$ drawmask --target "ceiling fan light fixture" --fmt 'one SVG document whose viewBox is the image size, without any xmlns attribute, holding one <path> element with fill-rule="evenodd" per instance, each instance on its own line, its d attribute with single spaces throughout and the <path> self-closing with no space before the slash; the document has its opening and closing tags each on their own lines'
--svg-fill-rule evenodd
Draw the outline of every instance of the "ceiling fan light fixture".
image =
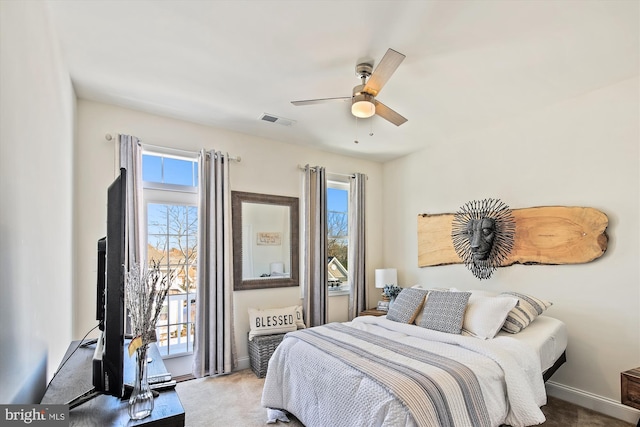
<svg viewBox="0 0 640 427">
<path fill-rule="evenodd" d="M 375 114 L 375 105 L 372 101 L 374 96 L 364 93 L 359 93 L 361 94 L 354 95 L 352 104 L 351 111 L 353 115 L 359 118 L 369 118 Z"/>
<path fill-rule="evenodd" d="M 367 118 L 376 115 L 384 119 L 397 126 L 399 126 L 408 120 L 395 111 L 376 99 L 381 90 L 400 64 L 405 59 L 405 55 L 398 52 L 392 49 L 388 49 L 374 71 L 372 62 L 361 62 L 356 65 L 356 75 L 360 78 L 362 83 L 354 87 L 352 93 L 352 97 L 338 97 L 292 101 L 292 105 L 299 106 L 329 102 L 336 101 L 347 101 L 351 98 L 352 104 L 351 112 L 354 117 L 361 118 Z"/>
</svg>

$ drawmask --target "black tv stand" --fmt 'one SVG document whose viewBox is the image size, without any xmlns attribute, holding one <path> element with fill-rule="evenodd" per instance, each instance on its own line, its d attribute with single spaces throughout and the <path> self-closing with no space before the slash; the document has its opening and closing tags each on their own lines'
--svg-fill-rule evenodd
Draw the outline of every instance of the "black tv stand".
<svg viewBox="0 0 640 427">
<path fill-rule="evenodd" d="M 98 343 L 99 338 L 94 338 L 90 339 L 84 340 L 80 346 L 80 347 L 84 348 L 90 346 L 90 345 L 94 345 Z M 128 334 L 126 334 L 125 337 L 125 339 L 132 339 L 132 336 Z"/>
<path fill-rule="evenodd" d="M 96 397 L 102 393 L 94 388 L 78 396 L 66 403 L 69 407 L 69 410 L 73 409 L 78 406 Z"/>
<path fill-rule="evenodd" d="M 136 421 L 130 420 L 128 413 L 128 400 L 96 392 L 92 385 L 92 362 L 94 349 L 81 347 L 71 354 L 82 342 L 74 341 L 70 345 L 62 360 L 67 360 L 49 386 L 41 402 L 45 404 L 69 404 L 69 426 L 76 426 L 94 425 L 124 427 L 136 426 L 161 427 L 185 427 L 185 413 L 179 398 L 174 388 L 163 388 L 155 399 L 154 404 L 154 410 L 149 417 Z M 168 373 L 156 345 L 151 343 L 148 354 L 155 360 L 148 367 L 150 377 Z M 134 359 L 125 354 L 124 359 L 124 382 L 132 384 L 135 374 Z"/>
</svg>

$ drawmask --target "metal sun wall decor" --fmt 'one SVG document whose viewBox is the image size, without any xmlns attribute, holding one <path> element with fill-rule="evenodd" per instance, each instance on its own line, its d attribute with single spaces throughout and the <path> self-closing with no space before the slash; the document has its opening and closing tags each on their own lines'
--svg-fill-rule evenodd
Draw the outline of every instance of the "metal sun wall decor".
<svg viewBox="0 0 640 427">
<path fill-rule="evenodd" d="M 515 222 L 511 208 L 498 199 L 486 199 L 481 201 L 476 200 L 468 202 L 455 213 L 453 218 L 451 236 L 454 249 L 469 270 L 479 279 L 489 279 L 493 273 L 509 255 L 513 248 L 515 231 Z"/>
</svg>

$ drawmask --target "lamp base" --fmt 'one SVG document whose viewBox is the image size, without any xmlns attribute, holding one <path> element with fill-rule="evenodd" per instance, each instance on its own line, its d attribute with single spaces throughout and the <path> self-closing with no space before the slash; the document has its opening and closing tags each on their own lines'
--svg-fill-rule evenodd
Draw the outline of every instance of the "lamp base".
<svg viewBox="0 0 640 427">
<path fill-rule="evenodd" d="M 377 310 L 381 311 L 388 312 L 389 306 L 389 302 L 388 300 L 386 301 L 378 301 L 377 307 Z"/>
</svg>

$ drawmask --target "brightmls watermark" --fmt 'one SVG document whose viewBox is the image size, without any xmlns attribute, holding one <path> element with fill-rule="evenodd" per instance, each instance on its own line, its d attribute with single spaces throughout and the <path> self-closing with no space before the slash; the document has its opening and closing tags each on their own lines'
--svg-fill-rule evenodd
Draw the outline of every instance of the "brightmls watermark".
<svg viewBox="0 0 640 427">
<path fill-rule="evenodd" d="M 69 409 L 68 405 L 44 404 L 32 404 L 30 405 L 0 405 L 0 427 L 9 427 L 30 425 L 40 427 L 69 427 Z"/>
</svg>

